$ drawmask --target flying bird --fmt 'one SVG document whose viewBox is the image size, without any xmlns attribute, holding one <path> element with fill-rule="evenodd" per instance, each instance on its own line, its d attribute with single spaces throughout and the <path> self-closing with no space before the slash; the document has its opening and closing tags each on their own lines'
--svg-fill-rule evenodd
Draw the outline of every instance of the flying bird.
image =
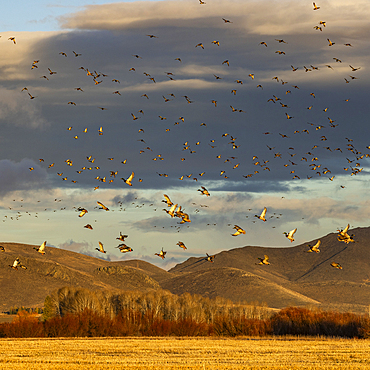
<svg viewBox="0 0 370 370">
<path fill-rule="evenodd" d="M 89 212 L 84 208 L 80 208 L 82 207 L 78 208 L 78 211 L 80 211 L 79 217 L 82 217 L 87 213 Z"/>
<path fill-rule="evenodd" d="M 117 240 L 124 241 L 125 239 L 126 237 L 127 239 L 128 235 L 125 235 L 120 232 L 120 236 L 116 238 Z"/>
<path fill-rule="evenodd" d="M 20 260 L 18 259 L 20 258 L 16 258 L 14 262 L 13 261 L 13 265 L 9 265 L 9 267 L 14 268 L 12 269 L 18 270 L 18 267 L 25 269 L 27 269 L 27 267 L 21 264 Z"/>
<path fill-rule="evenodd" d="M 45 249 L 46 241 L 42 243 L 41 246 L 37 247 L 32 248 L 35 249 L 35 250 L 43 255 L 45 254 Z"/>
<path fill-rule="evenodd" d="M 177 208 L 178 204 L 173 204 L 170 209 L 170 210 L 163 209 L 166 213 L 170 215 L 172 218 L 175 217 L 176 206 Z"/>
<path fill-rule="evenodd" d="M 265 206 L 261 214 L 262 215 L 257 215 L 253 216 L 256 217 L 265 222 L 266 220 L 265 216 L 267 211 L 267 209 Z"/>
<path fill-rule="evenodd" d="M 101 207 L 98 209 L 102 209 L 108 211 L 109 211 L 109 208 L 107 207 L 103 204 L 101 202 L 97 201 L 97 204 Z"/>
<path fill-rule="evenodd" d="M 187 249 L 187 248 L 183 242 L 179 241 L 176 245 L 177 245 L 181 248 L 185 250 Z"/>
<path fill-rule="evenodd" d="M 313 252 L 320 253 L 320 251 L 319 247 L 321 243 L 321 242 L 319 239 L 316 244 L 312 246 L 310 245 L 307 246 L 310 248 L 307 252 Z"/>
<path fill-rule="evenodd" d="M 166 203 L 168 207 L 170 207 L 174 204 L 173 203 L 168 196 L 169 195 L 163 194 L 163 195 L 165 199 L 166 200 L 163 200 L 161 201 Z"/>
<path fill-rule="evenodd" d="M 285 235 L 292 243 L 294 240 L 293 236 L 294 234 L 297 230 L 297 228 L 294 229 L 289 232 L 290 233 L 284 232 L 282 233 L 285 234 Z"/>
<path fill-rule="evenodd" d="M 327 40 L 329 43 L 328 47 L 329 46 L 332 46 L 336 43 L 332 42 L 328 37 Z"/>
<path fill-rule="evenodd" d="M 200 191 L 202 195 L 206 195 L 207 197 L 210 196 L 210 195 L 207 189 L 203 186 L 200 187 L 202 188 L 197 190 Z"/>
<path fill-rule="evenodd" d="M 118 248 L 119 249 L 121 253 L 132 252 L 133 250 L 133 249 L 125 244 L 121 243 L 123 244 L 119 244 L 116 248 Z"/>
<path fill-rule="evenodd" d="M 132 183 L 131 182 L 134 176 L 134 172 L 132 172 L 132 173 L 127 179 L 121 178 L 127 185 L 132 186 Z"/>
<path fill-rule="evenodd" d="M 348 244 L 351 242 L 355 242 L 353 238 L 354 236 L 353 234 L 351 235 L 348 234 L 348 231 L 350 226 L 349 224 L 344 228 L 346 229 L 341 230 L 337 230 L 339 233 L 337 237 L 337 240 L 345 243 Z"/>
<path fill-rule="evenodd" d="M 158 257 L 162 258 L 162 260 L 164 259 L 167 252 L 165 251 L 163 251 L 163 246 L 161 250 L 159 253 L 155 253 L 155 255 L 160 256 Z"/>
<path fill-rule="evenodd" d="M 246 234 L 246 231 L 242 229 L 242 228 L 237 225 L 236 226 L 235 224 L 233 229 L 237 230 L 236 231 L 233 235 L 232 233 L 232 236 L 237 236 L 241 234 Z"/>
<path fill-rule="evenodd" d="M 267 255 L 264 255 L 264 258 L 258 257 L 257 259 L 261 261 L 257 264 L 256 262 L 257 265 L 269 265 L 270 263 L 268 262 L 269 258 Z"/>
<path fill-rule="evenodd" d="M 214 262 L 215 255 L 208 255 L 208 253 L 206 253 L 206 257 L 203 259 L 205 260 L 212 263 Z"/>
<path fill-rule="evenodd" d="M 98 244 L 99 242 L 99 248 L 94 248 L 97 250 L 102 253 L 106 253 L 106 251 L 104 249 L 103 245 L 99 240 Z"/>
</svg>

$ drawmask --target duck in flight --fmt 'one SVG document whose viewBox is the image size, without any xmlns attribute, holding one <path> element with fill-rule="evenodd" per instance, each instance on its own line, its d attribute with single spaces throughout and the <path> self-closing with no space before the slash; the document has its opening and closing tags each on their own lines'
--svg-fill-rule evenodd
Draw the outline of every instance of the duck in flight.
<svg viewBox="0 0 370 370">
<path fill-rule="evenodd" d="M 116 248 L 118 248 L 119 249 L 121 253 L 132 252 L 133 250 L 133 249 L 125 244 L 121 243 L 123 244 L 119 244 Z"/>
<path fill-rule="evenodd" d="M 316 244 L 312 246 L 310 245 L 307 246 L 310 248 L 307 252 L 313 252 L 320 253 L 320 251 L 319 247 L 321 243 L 321 242 L 319 239 Z"/>
<path fill-rule="evenodd" d="M 268 262 L 269 258 L 267 255 L 264 255 L 264 258 L 259 257 L 256 259 L 260 260 L 260 262 L 255 264 L 259 265 L 269 265 L 270 263 Z"/>
<path fill-rule="evenodd" d="M 37 247 L 32 248 L 35 249 L 35 250 L 43 255 L 45 254 L 45 249 L 46 241 L 42 243 L 41 246 Z"/>
<path fill-rule="evenodd" d="M 297 230 L 297 228 L 296 228 L 292 230 L 288 233 L 286 232 L 282 233 L 285 234 L 285 235 L 292 243 L 294 240 L 293 236 L 294 234 Z"/>
<path fill-rule="evenodd" d="M 234 225 L 234 229 L 237 231 L 233 234 L 231 235 L 233 236 L 237 236 L 241 234 L 246 234 L 246 231 L 241 228 L 240 226 L 236 225 Z"/>
<path fill-rule="evenodd" d="M 158 257 L 162 258 L 162 260 L 164 259 L 167 252 L 165 251 L 163 251 L 163 246 L 161 250 L 159 253 L 155 253 L 155 255 L 160 256 Z"/>
<path fill-rule="evenodd" d="M 120 236 L 116 238 L 117 240 L 124 241 L 125 239 L 126 237 L 127 239 L 128 235 L 125 235 L 120 232 Z"/>
<path fill-rule="evenodd" d="M 18 267 L 25 269 L 27 269 L 27 267 L 21 264 L 20 260 L 18 259 L 20 258 L 16 258 L 14 262 L 13 261 L 13 265 L 9 265 L 9 267 L 11 267 L 13 269 L 18 270 Z"/>
<path fill-rule="evenodd" d="M 256 217 L 265 222 L 266 220 L 265 216 L 267 211 L 267 209 L 265 206 L 261 214 L 262 215 L 257 215 L 253 216 Z"/>
<path fill-rule="evenodd" d="M 99 240 L 98 244 L 99 242 L 99 248 L 94 248 L 97 250 L 102 253 L 106 253 L 106 251 L 104 249 L 103 245 Z"/>
</svg>

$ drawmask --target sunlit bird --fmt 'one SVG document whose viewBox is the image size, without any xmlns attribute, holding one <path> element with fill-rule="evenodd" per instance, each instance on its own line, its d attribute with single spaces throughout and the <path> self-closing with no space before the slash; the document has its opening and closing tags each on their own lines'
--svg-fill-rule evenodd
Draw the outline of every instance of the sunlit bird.
<svg viewBox="0 0 370 370">
<path fill-rule="evenodd" d="M 316 244 L 312 246 L 310 245 L 307 246 L 310 248 L 307 252 L 313 252 L 320 253 L 320 251 L 319 247 L 321 243 L 321 242 L 319 239 Z"/>
<path fill-rule="evenodd" d="M 285 235 L 292 243 L 294 240 L 293 236 L 297 230 L 297 228 L 294 229 L 289 232 L 290 233 L 284 232 L 282 233 L 285 234 Z"/>
<path fill-rule="evenodd" d="M 155 255 L 160 257 L 161 259 L 162 257 L 162 261 L 164 259 L 167 252 L 165 251 L 163 251 L 163 246 L 161 250 L 159 253 L 155 253 Z"/>
<path fill-rule="evenodd" d="M 233 229 L 237 230 L 236 231 L 233 235 L 232 233 L 232 236 L 237 236 L 241 234 L 246 234 L 246 231 L 241 228 L 240 226 L 236 225 L 235 224 Z"/>
<path fill-rule="evenodd" d="M 256 217 L 265 222 L 266 220 L 265 216 L 267 211 L 267 209 L 265 206 L 261 214 L 262 215 L 257 215 L 253 216 Z"/>
<path fill-rule="evenodd" d="M 260 262 L 255 264 L 259 265 L 267 265 L 271 264 L 269 262 L 269 257 L 266 255 L 264 255 L 264 258 L 259 257 L 256 259 L 260 260 Z"/>
<path fill-rule="evenodd" d="M 118 248 L 119 249 L 121 253 L 132 252 L 133 250 L 132 248 L 123 243 L 121 244 L 120 244 L 115 248 Z"/>
<path fill-rule="evenodd" d="M 107 207 L 102 203 L 98 201 L 97 200 L 97 204 L 101 207 L 98 209 L 102 209 L 108 211 L 109 211 L 109 208 Z"/>
<path fill-rule="evenodd" d="M 43 255 L 45 254 L 45 249 L 46 241 L 44 242 L 38 247 L 34 247 L 33 249 L 35 249 L 35 250 Z"/>
<path fill-rule="evenodd" d="M 343 269 L 343 268 L 339 263 L 333 262 L 332 261 L 331 266 L 338 269 Z"/>
<path fill-rule="evenodd" d="M 132 183 L 131 182 L 134 176 L 134 172 L 132 172 L 132 173 L 127 179 L 121 178 L 127 185 L 132 186 Z"/>
<path fill-rule="evenodd" d="M 187 248 L 183 242 L 181 241 L 180 241 L 175 245 L 177 245 L 181 248 L 185 250 L 187 249 Z"/>
<path fill-rule="evenodd" d="M 106 253 L 106 251 L 104 249 L 103 245 L 99 240 L 98 244 L 99 242 L 99 248 L 94 248 L 97 250 L 102 253 Z"/>
<path fill-rule="evenodd" d="M 82 217 L 87 213 L 89 212 L 84 208 L 78 208 L 78 209 L 80 212 L 79 217 Z"/>
<path fill-rule="evenodd" d="M 14 268 L 12 269 L 18 270 L 18 266 L 19 267 L 23 269 L 27 269 L 27 267 L 21 264 L 20 260 L 18 259 L 20 258 L 16 258 L 14 262 L 13 261 L 13 265 L 9 265 L 9 267 Z"/>
</svg>

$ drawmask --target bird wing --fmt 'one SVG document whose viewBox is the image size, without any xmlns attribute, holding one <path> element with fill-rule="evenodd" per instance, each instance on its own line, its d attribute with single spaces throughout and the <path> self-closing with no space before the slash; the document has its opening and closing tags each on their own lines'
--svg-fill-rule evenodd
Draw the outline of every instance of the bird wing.
<svg viewBox="0 0 370 370">
<path fill-rule="evenodd" d="M 350 225 L 348 224 L 344 230 L 343 229 L 342 233 L 345 234 L 348 232 Z"/>
<path fill-rule="evenodd" d="M 315 251 L 319 251 L 319 249 L 318 249 L 321 243 L 321 242 L 319 239 L 318 241 L 311 249 Z"/>
<path fill-rule="evenodd" d="M 290 231 L 288 235 L 289 237 L 293 237 L 294 233 L 298 230 L 297 229 L 296 227 L 295 229 Z"/>
<path fill-rule="evenodd" d="M 87 213 L 89 212 L 85 209 L 81 209 L 81 211 L 79 215 L 79 217 L 82 217 Z"/>
<path fill-rule="evenodd" d="M 103 204 L 101 202 L 97 201 L 97 204 L 103 208 L 103 209 L 107 211 L 110 209 L 108 208 Z"/>
<path fill-rule="evenodd" d="M 41 246 L 40 246 L 38 251 L 41 252 L 43 252 L 45 249 L 46 241 L 44 241 Z"/>
<path fill-rule="evenodd" d="M 132 173 L 126 181 L 127 183 L 127 181 L 130 182 L 131 182 L 134 176 L 134 172 L 132 172 Z"/>
<path fill-rule="evenodd" d="M 173 215 L 177 206 L 177 204 L 173 204 L 172 207 L 171 207 L 169 212 L 168 212 L 173 218 Z"/>
<path fill-rule="evenodd" d="M 165 194 L 163 194 L 163 195 L 166 200 L 167 205 L 170 206 L 173 204 L 169 197 Z"/>
</svg>

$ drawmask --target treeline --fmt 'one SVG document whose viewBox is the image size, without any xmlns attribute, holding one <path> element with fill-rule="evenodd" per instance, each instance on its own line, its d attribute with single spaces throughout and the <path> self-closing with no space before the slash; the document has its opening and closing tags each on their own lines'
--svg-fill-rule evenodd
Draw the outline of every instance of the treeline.
<svg viewBox="0 0 370 370">
<path fill-rule="evenodd" d="M 76 314 L 88 309 L 101 315 L 105 315 L 113 318 L 125 310 L 138 312 L 143 315 L 150 313 L 155 318 L 173 321 L 190 318 L 197 322 L 213 323 L 216 316 L 226 316 L 232 319 L 243 316 L 247 318 L 256 319 L 263 319 L 268 318 L 271 314 L 271 310 L 265 305 L 254 303 L 249 303 L 243 302 L 235 305 L 231 300 L 218 297 L 213 299 L 194 294 L 185 293 L 179 296 L 164 290 L 158 290 L 146 292 L 134 291 L 119 292 L 103 291 L 91 291 L 83 288 L 63 287 L 54 292 L 45 299 L 43 318 L 48 319 L 57 316 L 63 317 L 68 314 Z"/>
<path fill-rule="evenodd" d="M 235 305 L 231 301 L 220 298 L 210 299 L 196 295 L 186 294 L 177 296 L 165 291 L 112 293 L 108 292 L 92 292 L 84 289 L 62 288 L 46 298 L 44 307 L 43 320 L 40 321 L 36 314 L 20 311 L 13 322 L 0 324 L 0 337 L 108 337 L 141 336 L 262 336 L 280 335 L 323 336 L 357 338 L 370 338 L 370 317 L 348 313 L 332 312 L 293 307 L 287 308 L 273 314 L 267 307 L 242 304 Z"/>
<path fill-rule="evenodd" d="M 25 311 L 29 313 L 43 314 L 43 310 L 42 308 L 26 307 L 20 306 L 22 307 L 13 307 L 9 309 L 9 311 L 4 312 L 5 314 L 14 315 L 21 311 Z"/>
<path fill-rule="evenodd" d="M 225 336 L 229 337 L 242 336 L 257 336 L 261 337 L 277 335 L 314 336 L 323 336 L 353 338 L 370 338 L 370 318 L 349 313 L 344 313 L 313 311 L 303 308 L 291 307 L 282 310 L 267 319 L 250 319 L 243 315 L 237 318 L 230 318 L 225 315 L 216 315 L 212 324 L 201 321 L 197 321 L 190 317 L 174 319 L 166 319 L 156 316 L 153 311 L 148 311 L 144 314 L 139 311 L 124 309 L 119 314 L 112 318 L 108 315 L 100 314 L 89 309 L 76 313 L 68 313 L 63 316 L 56 316 L 47 320 L 41 321 L 35 315 L 20 311 L 17 315 L 17 319 L 10 323 L 0 323 L 0 338 L 58 337 L 113 337 L 136 336 Z"/>
</svg>

